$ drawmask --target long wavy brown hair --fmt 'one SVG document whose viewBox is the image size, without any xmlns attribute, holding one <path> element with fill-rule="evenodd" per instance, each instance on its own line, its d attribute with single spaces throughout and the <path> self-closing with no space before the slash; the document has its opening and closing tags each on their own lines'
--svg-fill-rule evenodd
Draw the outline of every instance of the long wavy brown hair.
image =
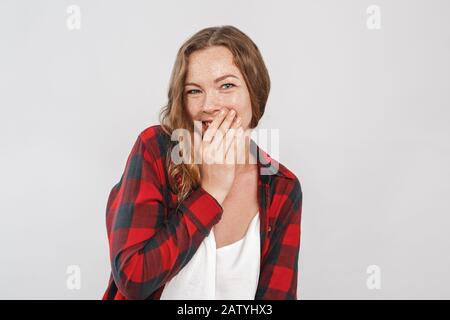
<svg viewBox="0 0 450 320">
<path fill-rule="evenodd" d="M 171 136 L 173 131 L 180 128 L 188 130 L 193 138 L 194 124 L 185 107 L 184 86 L 188 68 L 188 58 L 192 52 L 214 46 L 225 46 L 232 54 L 234 63 L 239 69 L 243 76 L 249 91 L 252 109 L 252 117 L 249 127 L 254 129 L 263 115 L 270 90 L 270 78 L 261 54 L 256 44 L 243 32 L 233 26 L 227 25 L 223 26 L 209 27 L 199 31 L 185 41 L 178 51 L 171 75 L 168 92 L 168 102 L 161 110 L 159 117 L 160 124 L 165 133 Z M 199 165 L 192 162 L 175 164 L 171 159 L 173 143 L 168 149 L 166 164 L 171 188 L 175 191 L 179 202 L 185 199 L 190 192 L 200 186 L 201 178 Z M 181 150 L 194 150 L 187 145 L 193 141 L 185 141 L 179 140 Z"/>
</svg>

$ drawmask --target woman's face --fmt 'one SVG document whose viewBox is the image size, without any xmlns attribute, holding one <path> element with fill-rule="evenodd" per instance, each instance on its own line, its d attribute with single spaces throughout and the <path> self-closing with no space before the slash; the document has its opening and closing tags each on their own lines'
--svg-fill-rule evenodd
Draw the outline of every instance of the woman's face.
<svg viewBox="0 0 450 320">
<path fill-rule="evenodd" d="M 247 129 L 250 123 L 252 116 L 251 102 L 249 93 L 244 79 L 239 69 L 233 62 L 233 55 L 225 46 L 213 46 L 205 49 L 195 51 L 189 56 L 187 73 L 184 91 L 185 103 L 188 113 L 192 120 L 203 121 L 207 121 L 212 120 L 222 107 L 235 110 L 237 114 L 241 119 L 243 129 Z"/>
</svg>

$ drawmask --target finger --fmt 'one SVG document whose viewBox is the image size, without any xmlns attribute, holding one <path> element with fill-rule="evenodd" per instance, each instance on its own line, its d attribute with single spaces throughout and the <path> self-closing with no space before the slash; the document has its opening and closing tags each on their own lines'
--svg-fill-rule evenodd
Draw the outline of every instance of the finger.
<svg viewBox="0 0 450 320">
<path fill-rule="evenodd" d="M 231 127 L 228 131 L 226 135 L 224 143 L 225 145 L 225 152 L 226 154 L 229 150 L 231 145 L 232 145 L 234 137 L 236 136 L 238 130 L 241 126 L 241 119 L 239 116 L 235 117 L 235 118 Z"/>
<path fill-rule="evenodd" d="M 222 108 L 220 112 L 218 113 L 205 132 L 203 137 L 203 141 L 207 142 L 211 142 L 215 135 L 219 127 L 226 116 L 228 112 L 228 108 Z"/>
<path fill-rule="evenodd" d="M 211 147 L 216 150 L 220 145 L 223 139 L 230 127 L 236 115 L 236 111 L 232 109 L 228 113 L 226 117 L 223 121 L 213 138 L 211 142 Z"/>
<path fill-rule="evenodd" d="M 237 131 L 235 136 L 236 144 L 236 163 L 243 164 L 247 163 L 246 162 L 246 144 L 245 139 L 246 133 L 243 127 L 242 126 L 237 129 Z"/>
<path fill-rule="evenodd" d="M 199 124 L 197 124 L 194 128 L 194 134 L 193 132 L 194 138 L 193 144 L 194 148 L 194 163 L 199 163 L 200 160 L 198 159 L 201 159 L 203 150 L 202 147 L 202 125 L 200 121 L 199 120 Z"/>
<path fill-rule="evenodd" d="M 236 133 L 233 138 L 233 141 L 228 148 L 226 158 L 230 157 L 235 160 L 233 161 L 237 164 L 245 164 L 245 146 L 245 138 L 244 140 L 245 135 L 244 130 L 241 125 L 236 129 Z"/>
<path fill-rule="evenodd" d="M 223 143 L 225 150 L 225 162 L 228 163 L 236 164 L 239 159 L 238 157 L 239 153 L 239 148 L 242 148 L 239 136 L 241 136 L 243 131 L 241 124 L 241 120 L 240 119 L 234 123 L 227 133 L 227 135 Z"/>
</svg>

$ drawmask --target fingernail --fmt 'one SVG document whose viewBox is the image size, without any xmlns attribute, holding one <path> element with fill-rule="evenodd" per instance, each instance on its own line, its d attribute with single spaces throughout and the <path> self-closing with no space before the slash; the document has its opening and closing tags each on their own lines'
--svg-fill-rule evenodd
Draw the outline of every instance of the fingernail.
<svg viewBox="0 0 450 320">
<path fill-rule="evenodd" d="M 230 112 L 232 116 L 233 115 L 236 113 L 235 110 L 232 109 Z"/>
</svg>

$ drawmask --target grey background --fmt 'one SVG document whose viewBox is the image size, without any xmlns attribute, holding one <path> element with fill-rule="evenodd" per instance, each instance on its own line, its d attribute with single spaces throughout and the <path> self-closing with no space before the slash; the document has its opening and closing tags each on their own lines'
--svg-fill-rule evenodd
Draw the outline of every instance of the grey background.
<svg viewBox="0 0 450 320">
<path fill-rule="evenodd" d="M 31 1 L 1 0 L 0 5 L 0 141 L 1 163 L 0 299 L 99 299 L 105 291 L 110 270 L 104 217 L 107 197 L 112 186 L 119 180 L 132 145 L 140 131 L 157 122 L 157 113 L 165 101 L 170 72 L 179 46 L 193 33 L 207 26 L 233 24 L 245 32 L 259 45 L 271 76 L 272 88 L 266 112 L 259 128 L 280 128 L 281 142 L 279 159 L 300 178 L 304 194 L 298 293 L 302 299 L 413 299 L 450 298 L 449 218 L 450 206 L 450 127 L 450 1 L 260 1 L 125 1 Z M 69 290 L 66 285 L 68 265 L 78 265 L 81 270 L 81 290 Z M 381 30 L 368 30 L 366 8 L 373 4 L 381 8 Z M 73 4 L 81 8 L 81 30 L 67 29 L 67 7 Z M 381 269 L 381 289 L 368 290 L 366 268 L 375 264 Z"/>
</svg>

